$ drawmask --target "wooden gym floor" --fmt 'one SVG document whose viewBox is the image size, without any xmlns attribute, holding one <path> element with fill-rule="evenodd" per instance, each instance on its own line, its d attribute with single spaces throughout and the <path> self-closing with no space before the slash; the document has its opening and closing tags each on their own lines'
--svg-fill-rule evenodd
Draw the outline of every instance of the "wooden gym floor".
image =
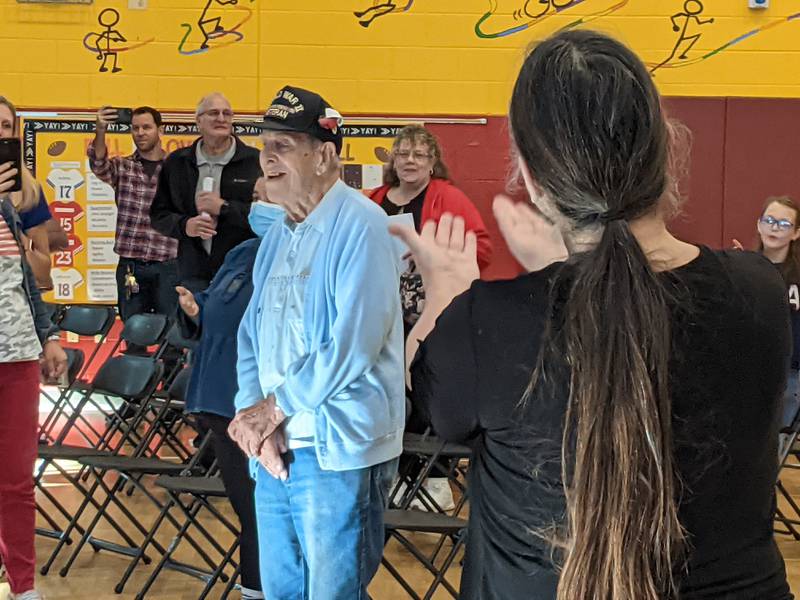
<svg viewBox="0 0 800 600">
<path fill-rule="evenodd" d="M 139 565 L 122 594 L 114 594 L 114 586 L 128 563 L 128 558 L 102 551 L 95 554 L 90 548 L 84 548 L 66 578 L 59 577 L 58 571 L 71 552 L 71 547 L 66 547 L 61 553 L 49 575 L 38 579 L 37 585 L 46 595 L 47 600 L 133 600 L 137 591 L 146 579 L 152 566 Z M 149 600 L 195 600 L 204 586 L 199 580 L 174 571 L 164 571 L 146 596 Z M 419 593 L 423 595 L 432 577 L 394 540 L 386 548 L 387 558 L 404 574 Z M 778 544 L 785 558 L 790 584 L 794 593 L 800 595 L 800 542 L 783 535 L 777 535 Z M 374 600 L 400 600 L 409 597 L 382 566 L 369 589 Z M 69 508 L 75 508 L 80 500 L 78 492 L 56 475 L 47 477 L 48 488 Z M 157 514 L 154 506 L 139 493 L 126 499 L 126 503 L 147 527 Z M 790 492 L 800 502 L 800 470 L 785 470 L 783 480 Z M 47 558 L 54 547 L 55 541 L 37 537 L 37 549 L 40 564 Z M 436 541 L 436 537 L 420 534 L 413 538 L 418 547 L 432 546 Z M 165 545 L 169 543 L 176 531 L 166 523 L 161 529 L 160 541 Z M 183 544 L 177 558 L 192 562 L 197 560 L 187 544 Z M 457 561 L 449 572 L 448 579 L 457 587 L 461 569 Z M 217 524 L 213 531 L 223 545 L 230 539 L 223 527 Z M 99 528 L 100 538 L 114 539 L 114 535 L 106 524 Z M 225 501 L 217 504 L 232 520 L 236 518 Z M 8 585 L 0 582 L 0 600 L 7 600 Z M 218 598 L 224 586 L 219 583 L 209 598 Z M 434 597 L 435 600 L 450 598 L 441 588 Z M 238 593 L 233 593 L 231 599 L 238 599 Z"/>
</svg>

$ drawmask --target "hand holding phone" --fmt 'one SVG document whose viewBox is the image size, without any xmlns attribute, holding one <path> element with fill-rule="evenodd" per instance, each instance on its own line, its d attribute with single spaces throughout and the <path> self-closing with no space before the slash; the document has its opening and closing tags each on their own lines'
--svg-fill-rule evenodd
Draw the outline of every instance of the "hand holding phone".
<svg viewBox="0 0 800 600">
<path fill-rule="evenodd" d="M 116 109 L 109 106 L 103 106 L 98 111 L 96 119 L 96 130 L 105 131 L 111 123 L 117 122 L 118 114 Z"/>
<path fill-rule="evenodd" d="M 126 125 L 130 125 L 132 122 L 132 112 L 133 112 L 131 108 L 116 108 L 117 117 L 116 119 L 116 123 Z"/>
</svg>

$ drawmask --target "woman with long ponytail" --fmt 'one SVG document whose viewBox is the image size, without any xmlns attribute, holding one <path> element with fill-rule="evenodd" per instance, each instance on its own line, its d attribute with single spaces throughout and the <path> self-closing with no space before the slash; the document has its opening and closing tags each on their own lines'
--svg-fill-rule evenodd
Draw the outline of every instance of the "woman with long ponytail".
<svg viewBox="0 0 800 600">
<path fill-rule="evenodd" d="M 470 520 L 461 596 L 466 599 L 655 600 L 666 598 L 790 599 L 784 566 L 772 535 L 779 407 L 791 345 L 782 278 L 766 260 L 754 253 L 714 251 L 677 240 L 665 227 L 677 199 L 673 166 L 680 157 L 680 129 L 668 122 L 652 79 L 640 59 L 624 45 L 596 31 L 565 31 L 537 44 L 526 58 L 513 91 L 509 119 L 519 170 L 535 208 L 498 197 L 494 211 L 509 248 L 529 273 L 511 281 L 479 282 L 475 259 L 476 240 L 457 217 L 426 225 L 421 235 L 397 228 L 413 252 L 427 289 L 426 306 L 408 341 L 409 376 L 418 405 L 427 406 L 435 432 L 445 439 L 472 442 L 474 455 L 469 478 Z"/>
</svg>

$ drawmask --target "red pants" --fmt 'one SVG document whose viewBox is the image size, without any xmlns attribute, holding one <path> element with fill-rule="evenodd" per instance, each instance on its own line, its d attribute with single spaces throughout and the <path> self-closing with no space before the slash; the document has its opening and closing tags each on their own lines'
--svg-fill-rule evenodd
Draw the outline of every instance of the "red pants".
<svg viewBox="0 0 800 600">
<path fill-rule="evenodd" d="M 35 566 L 35 501 L 33 479 L 33 472 L 37 455 L 39 384 L 39 366 L 37 360 L 17 363 L 0 363 L 0 474 L 0 556 L 6 569 L 12 593 L 19 594 L 34 588 Z"/>
</svg>

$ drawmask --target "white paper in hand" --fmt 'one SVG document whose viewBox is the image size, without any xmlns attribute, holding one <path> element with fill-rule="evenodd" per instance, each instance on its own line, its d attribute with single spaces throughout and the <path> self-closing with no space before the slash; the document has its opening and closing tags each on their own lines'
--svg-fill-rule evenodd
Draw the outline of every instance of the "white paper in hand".
<svg viewBox="0 0 800 600">
<path fill-rule="evenodd" d="M 409 247 L 399 238 L 394 236 L 392 237 L 396 252 L 396 256 L 401 274 L 409 269 L 410 257 L 406 256 L 410 253 Z M 413 215 L 408 213 L 388 216 L 389 223 L 396 226 L 407 227 L 413 230 L 415 226 Z"/>
</svg>

